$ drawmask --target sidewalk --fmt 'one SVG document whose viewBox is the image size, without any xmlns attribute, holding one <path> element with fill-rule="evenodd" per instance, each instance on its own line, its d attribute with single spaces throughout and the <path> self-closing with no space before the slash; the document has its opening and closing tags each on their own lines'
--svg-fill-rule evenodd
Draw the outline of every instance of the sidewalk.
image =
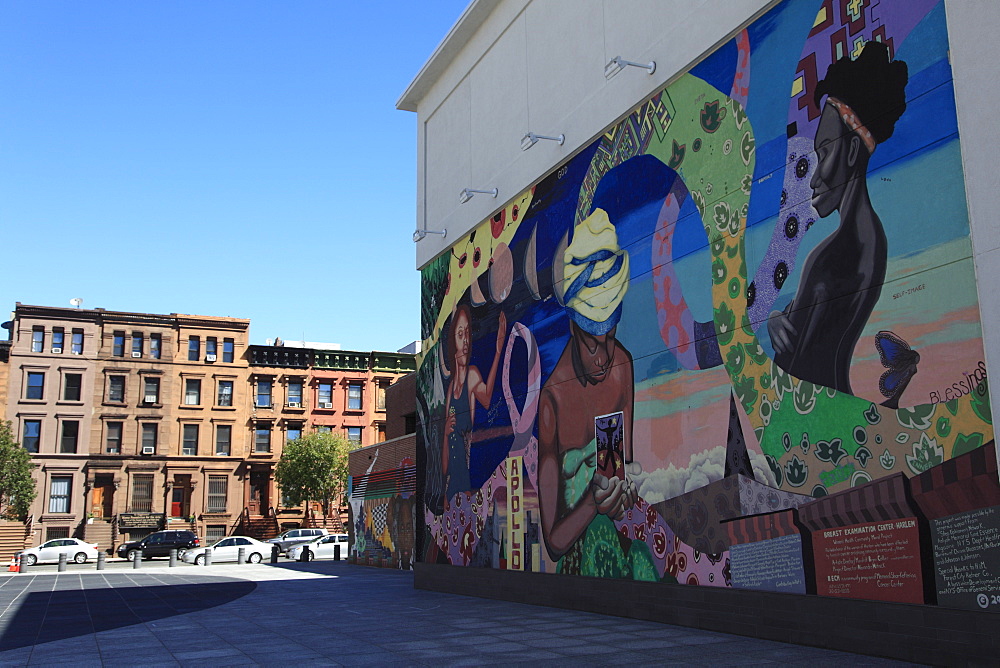
<svg viewBox="0 0 1000 668">
<path fill-rule="evenodd" d="M 364 666 L 523 665 L 569 666 L 602 664 L 737 666 L 755 665 L 868 666 L 907 665 L 886 660 L 608 616 L 414 590 L 410 573 L 353 566 L 340 562 L 290 563 L 177 569 L 154 567 L 134 571 L 86 572 L 0 577 L 0 665 L 207 665 L 218 666 L 295 664 Z"/>
</svg>

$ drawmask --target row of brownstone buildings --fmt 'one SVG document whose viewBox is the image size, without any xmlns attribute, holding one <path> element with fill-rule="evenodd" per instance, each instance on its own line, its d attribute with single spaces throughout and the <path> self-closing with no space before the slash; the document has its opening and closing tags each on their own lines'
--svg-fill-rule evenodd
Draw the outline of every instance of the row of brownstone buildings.
<svg viewBox="0 0 1000 668">
<path fill-rule="evenodd" d="M 301 523 L 330 521 L 313 515 L 316 509 L 285 506 L 272 475 L 285 443 L 309 430 L 329 430 L 342 434 L 362 447 L 385 440 L 385 389 L 414 366 L 411 353 L 363 352 L 288 345 L 249 345 L 249 319 L 174 314 L 168 315 L 17 305 L 10 323 L 10 341 L 0 342 L 0 398 L 19 442 L 33 454 L 38 494 L 29 520 L 35 541 L 75 535 L 109 548 L 159 528 L 191 528 L 208 542 L 234 531 L 262 535 Z"/>
</svg>

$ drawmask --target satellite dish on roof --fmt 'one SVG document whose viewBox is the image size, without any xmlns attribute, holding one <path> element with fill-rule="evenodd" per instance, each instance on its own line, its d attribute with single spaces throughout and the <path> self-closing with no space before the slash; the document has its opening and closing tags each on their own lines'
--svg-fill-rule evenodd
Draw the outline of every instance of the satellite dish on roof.
<svg viewBox="0 0 1000 668">
<path fill-rule="evenodd" d="M 79 308 L 82 304 L 84 300 L 82 298 L 76 297 L 77 298 L 72 298 L 69 303 L 73 306 L 77 308 Z"/>
</svg>

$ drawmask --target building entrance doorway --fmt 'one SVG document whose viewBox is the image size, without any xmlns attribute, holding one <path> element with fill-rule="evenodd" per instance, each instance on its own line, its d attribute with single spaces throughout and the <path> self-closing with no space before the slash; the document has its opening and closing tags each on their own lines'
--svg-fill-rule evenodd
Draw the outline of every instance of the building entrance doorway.
<svg viewBox="0 0 1000 668">
<path fill-rule="evenodd" d="M 95 482 L 92 492 L 90 512 L 94 518 L 110 518 L 113 514 L 114 485 L 113 476 L 109 475 L 96 475 Z"/>
<path fill-rule="evenodd" d="M 270 471 L 254 471 L 252 470 L 249 475 L 249 493 L 248 510 L 251 515 L 260 515 L 267 511 L 269 504 L 269 489 Z"/>
<path fill-rule="evenodd" d="M 190 480 L 189 476 L 176 476 L 174 482 L 171 492 L 170 517 L 175 518 L 181 518 L 190 516 L 190 503 L 191 493 Z"/>
</svg>

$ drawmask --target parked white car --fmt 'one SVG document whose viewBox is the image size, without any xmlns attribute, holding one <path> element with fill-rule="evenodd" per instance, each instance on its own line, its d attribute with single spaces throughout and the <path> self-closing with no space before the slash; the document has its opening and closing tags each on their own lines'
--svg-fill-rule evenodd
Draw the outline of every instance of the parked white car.
<svg viewBox="0 0 1000 668">
<path fill-rule="evenodd" d="M 91 544 L 75 538 L 62 538 L 48 541 L 39 546 L 21 551 L 21 559 L 25 565 L 30 566 L 36 563 L 55 562 L 59 561 L 59 555 L 63 553 L 67 554 L 67 560 L 81 564 L 86 563 L 88 559 L 96 559 L 98 552 L 96 543 Z"/>
<path fill-rule="evenodd" d="M 289 559 L 298 560 L 304 548 L 309 550 L 309 560 L 318 559 L 333 559 L 336 555 L 336 546 L 340 545 L 340 559 L 346 559 L 348 555 L 348 542 L 349 538 L 347 534 L 335 534 L 327 536 L 319 537 L 307 543 L 292 546 L 287 550 L 286 555 Z"/>
<path fill-rule="evenodd" d="M 278 545 L 280 552 L 285 552 L 291 547 L 311 541 L 318 537 L 330 534 L 325 528 L 301 528 L 287 531 L 274 538 L 270 539 L 270 543 Z"/>
<path fill-rule="evenodd" d="M 247 563 L 260 563 L 264 557 L 271 555 L 271 545 L 267 543 L 245 536 L 232 536 L 223 539 L 206 548 L 200 549 L 196 548 L 188 550 L 183 557 L 184 562 L 199 565 L 204 565 L 207 553 L 211 553 L 212 563 L 231 562 L 238 562 L 238 553 L 240 548 L 245 548 L 245 555 Z"/>
</svg>

